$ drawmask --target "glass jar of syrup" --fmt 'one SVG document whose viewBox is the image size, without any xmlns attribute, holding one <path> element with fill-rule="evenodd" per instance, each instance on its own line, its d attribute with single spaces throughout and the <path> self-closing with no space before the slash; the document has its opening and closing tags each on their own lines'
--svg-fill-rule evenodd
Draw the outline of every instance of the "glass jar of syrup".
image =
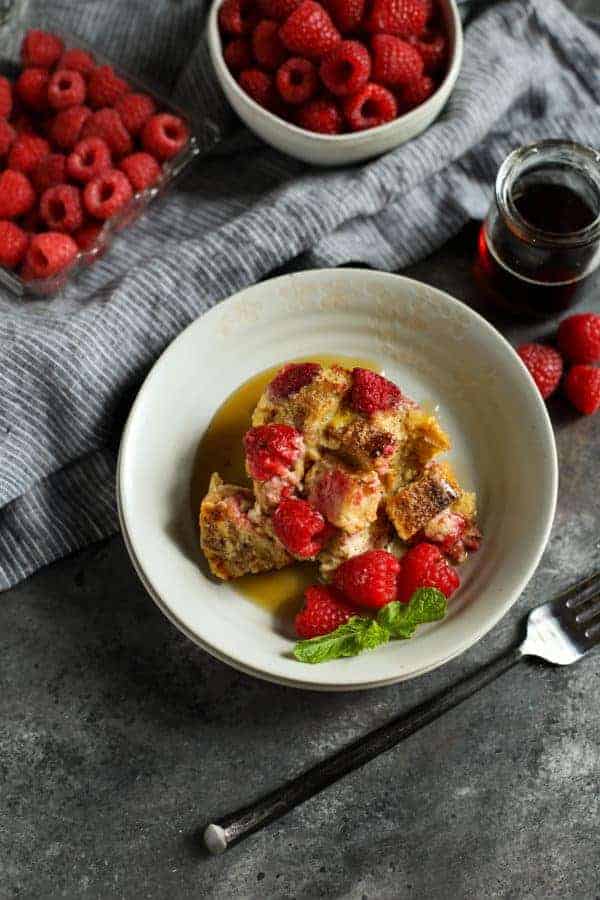
<svg viewBox="0 0 600 900">
<path fill-rule="evenodd" d="M 561 140 L 547 140 L 514 150 L 504 161 L 497 175 L 494 200 L 479 234 L 475 272 L 496 303 L 507 311 L 533 316 L 549 316 L 566 309 L 574 303 L 586 279 L 600 261 L 600 154 L 588 147 Z"/>
</svg>

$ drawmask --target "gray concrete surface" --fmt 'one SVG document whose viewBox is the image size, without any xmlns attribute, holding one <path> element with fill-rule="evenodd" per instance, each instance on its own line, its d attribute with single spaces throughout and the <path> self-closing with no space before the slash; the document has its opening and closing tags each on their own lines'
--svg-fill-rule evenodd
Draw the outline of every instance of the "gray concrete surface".
<svg viewBox="0 0 600 900">
<path fill-rule="evenodd" d="M 533 663 L 521 666 L 458 709 L 220 858 L 207 858 L 199 841 L 199 828 L 208 818 L 230 811 L 478 666 L 516 640 L 524 610 L 600 565 L 600 417 L 580 419 L 559 398 L 550 404 L 560 450 L 561 482 L 558 513 L 551 541 L 538 571 L 521 601 L 490 635 L 460 659 L 411 683 L 366 693 L 330 695 L 298 692 L 253 680 L 213 660 L 178 633 L 144 594 L 118 537 L 54 565 L 0 598 L 0 898 L 9 898 L 241 898 L 467 900 L 492 898 L 586 900 L 600 899 L 600 711 L 600 651 L 568 671 Z M 438 254 L 409 271 L 477 305 L 479 300 L 469 272 L 475 232 L 470 228 Z M 545 333 L 552 325 L 515 328 L 502 324 L 511 339 Z M 582 306 L 599 310 L 597 277 Z"/>
</svg>

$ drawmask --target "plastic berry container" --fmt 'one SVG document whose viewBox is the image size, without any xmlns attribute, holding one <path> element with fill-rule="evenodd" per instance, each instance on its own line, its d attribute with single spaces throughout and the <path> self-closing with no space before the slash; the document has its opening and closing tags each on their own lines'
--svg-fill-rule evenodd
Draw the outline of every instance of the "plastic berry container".
<svg viewBox="0 0 600 900">
<path fill-rule="evenodd" d="M 188 138 L 183 147 L 172 158 L 159 162 L 162 171 L 154 183 L 140 190 L 133 189 L 131 199 L 108 219 L 94 223 L 100 226 L 95 239 L 86 249 L 80 249 L 70 265 L 50 277 L 44 278 L 22 278 L 18 270 L 12 270 L 0 265 L 0 284 L 19 296 L 31 295 L 50 296 L 60 291 L 99 258 L 108 252 L 114 240 L 131 224 L 144 213 L 151 203 L 170 189 L 195 158 L 215 144 L 218 138 L 218 128 L 209 120 L 193 121 L 191 116 L 164 96 L 154 86 L 132 74 L 79 37 L 62 31 L 52 30 L 52 34 L 62 40 L 65 50 L 80 49 L 91 55 L 96 66 L 110 66 L 118 77 L 126 80 L 131 92 L 148 94 L 154 101 L 158 113 L 167 113 L 178 117 L 184 121 L 188 130 Z M 14 83 L 22 70 L 20 48 L 28 30 L 22 29 L 10 34 L 10 47 L 0 60 L 0 73 Z M 139 145 L 139 140 L 134 139 L 133 153 L 145 149 Z M 7 168 L 5 159 L 0 165 L 0 172 Z M 69 154 L 70 150 L 59 150 L 55 152 Z M 16 224 L 23 224 L 16 218 Z M 51 153 L 56 149 L 51 145 Z"/>
</svg>

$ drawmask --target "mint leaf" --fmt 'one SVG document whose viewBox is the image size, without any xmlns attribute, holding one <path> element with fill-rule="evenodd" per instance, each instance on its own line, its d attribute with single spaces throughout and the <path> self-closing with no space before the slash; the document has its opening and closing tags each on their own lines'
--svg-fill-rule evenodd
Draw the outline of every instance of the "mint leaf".
<svg viewBox="0 0 600 900">
<path fill-rule="evenodd" d="M 341 658 L 358 655 L 364 650 L 370 650 L 389 640 L 389 633 L 377 621 L 367 618 L 354 616 L 334 631 L 325 635 L 298 642 L 294 649 L 294 655 L 300 661 L 305 663 L 314 664 Z"/>
<path fill-rule="evenodd" d="M 442 592 L 434 588 L 419 588 L 413 595 L 409 603 L 405 604 L 395 601 L 388 604 L 380 610 L 377 619 L 378 623 L 389 632 L 391 637 L 407 639 L 413 636 L 418 625 L 444 618 L 447 610 L 447 601 Z"/>
</svg>

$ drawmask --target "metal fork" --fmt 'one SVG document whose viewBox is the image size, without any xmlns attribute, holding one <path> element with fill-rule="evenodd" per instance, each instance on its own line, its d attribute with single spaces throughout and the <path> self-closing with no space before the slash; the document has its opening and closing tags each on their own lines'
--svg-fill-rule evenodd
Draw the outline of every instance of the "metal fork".
<svg viewBox="0 0 600 900">
<path fill-rule="evenodd" d="M 600 642 L 600 571 L 529 613 L 525 640 L 479 670 L 403 715 L 372 731 L 252 804 L 207 825 L 203 834 L 204 843 L 212 854 L 222 853 L 229 847 L 283 815 L 350 772 L 395 746 L 402 740 L 464 701 L 497 678 L 527 656 L 535 656 L 557 665 L 568 665 L 577 661 Z"/>
</svg>

